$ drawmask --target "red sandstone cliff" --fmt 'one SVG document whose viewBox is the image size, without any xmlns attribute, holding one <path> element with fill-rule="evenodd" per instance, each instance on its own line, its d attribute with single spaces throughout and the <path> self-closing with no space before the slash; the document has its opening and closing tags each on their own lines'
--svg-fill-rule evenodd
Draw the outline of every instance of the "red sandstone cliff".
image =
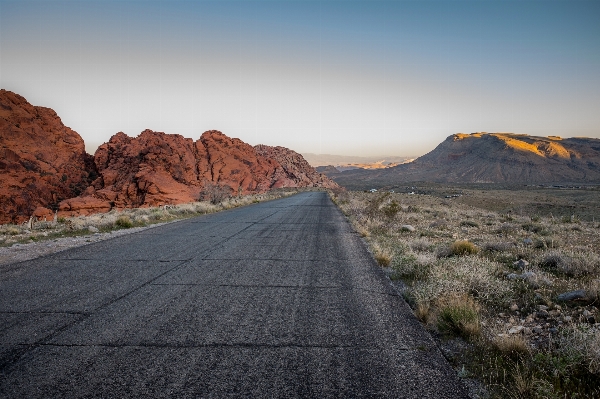
<svg viewBox="0 0 600 399">
<path fill-rule="evenodd" d="M 21 222 L 37 211 L 38 217 L 52 216 L 51 208 L 57 209 L 60 201 L 80 194 L 88 185 L 90 180 L 95 177 L 95 168 L 92 161 L 92 157 L 85 152 L 83 140 L 78 133 L 65 126 L 57 115 L 52 109 L 30 105 L 21 95 L 2 89 L 0 95 L 0 223 Z"/>
</svg>

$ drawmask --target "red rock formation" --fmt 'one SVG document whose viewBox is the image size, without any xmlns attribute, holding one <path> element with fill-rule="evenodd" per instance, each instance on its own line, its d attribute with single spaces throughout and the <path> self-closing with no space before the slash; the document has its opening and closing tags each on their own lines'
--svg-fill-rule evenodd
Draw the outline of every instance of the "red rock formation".
<svg viewBox="0 0 600 399">
<path fill-rule="evenodd" d="M 275 160 L 282 166 L 283 173 L 280 172 L 274 187 L 321 187 L 333 189 L 339 188 L 338 184 L 334 182 L 322 174 L 318 172 L 305 160 L 301 154 L 287 148 L 279 146 L 256 145 L 254 148 L 258 154 L 266 158 Z"/>
<path fill-rule="evenodd" d="M 21 222 L 33 215 L 40 219 L 51 219 L 57 209 L 60 216 L 82 215 L 130 207 L 156 206 L 162 204 L 173 204 L 196 201 L 209 192 L 228 192 L 233 195 L 264 192 L 272 188 L 289 187 L 322 187 L 337 188 L 336 184 L 317 172 L 298 154 L 282 147 L 251 146 L 238 139 L 230 138 L 218 131 L 207 131 L 196 141 L 177 135 L 145 130 L 137 137 L 132 138 L 121 132 L 99 147 L 93 157 L 85 153 L 83 140 L 77 133 L 64 125 L 54 111 L 48 108 L 31 106 L 22 96 L 1 89 L 0 97 L 0 223 Z"/>
<path fill-rule="evenodd" d="M 32 105 L 20 95 L 1 89 L 0 97 L 0 223 L 18 223 L 27 219 L 35 212 L 40 217 L 51 216 L 53 212 L 50 208 L 56 209 L 61 200 L 79 195 L 88 185 L 90 178 L 95 177 L 95 168 L 92 161 L 92 157 L 85 152 L 83 140 L 78 133 L 65 126 L 55 112 L 51 109 Z"/>
<path fill-rule="evenodd" d="M 212 130 L 204 133 L 196 144 L 199 158 L 198 169 L 202 178 L 213 182 L 231 187 L 234 193 L 240 193 L 244 194 L 256 192 L 264 192 L 273 187 L 277 180 L 275 176 L 276 170 L 281 167 L 276 161 L 260 156 L 253 147 L 236 138 L 231 138 L 218 131 Z"/>
<path fill-rule="evenodd" d="M 236 138 L 231 138 L 218 131 L 206 131 L 196 142 L 175 134 L 168 134 L 147 130 L 134 139 L 120 132 L 98 148 L 94 157 L 99 176 L 81 197 L 67 199 L 60 204 L 60 214 L 67 216 L 107 211 L 113 207 L 118 208 L 152 206 L 190 202 L 200 200 L 204 190 L 216 185 L 223 187 L 233 195 L 265 192 L 272 188 L 289 187 L 338 187 L 335 183 L 318 173 L 298 154 L 282 147 L 259 146 L 260 151 Z"/>
</svg>

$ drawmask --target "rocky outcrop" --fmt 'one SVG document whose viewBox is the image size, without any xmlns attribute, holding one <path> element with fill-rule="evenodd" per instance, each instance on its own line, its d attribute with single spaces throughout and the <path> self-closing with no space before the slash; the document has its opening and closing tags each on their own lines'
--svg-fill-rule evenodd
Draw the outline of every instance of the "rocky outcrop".
<svg viewBox="0 0 600 399">
<path fill-rule="evenodd" d="M 53 109 L 31 105 L 22 96 L 6 90 L 0 90 L 0 223 L 19 223 L 29 218 L 34 212 L 39 218 L 51 217 L 61 201 L 79 195 L 97 175 L 92 157 L 85 152 L 84 142 L 77 132 L 64 125 Z"/>
<path fill-rule="evenodd" d="M 233 195 L 267 191 L 277 184 L 276 171 L 280 166 L 277 162 L 258 155 L 251 146 L 238 139 L 232 139 L 218 131 L 206 131 L 197 142 L 179 135 L 145 130 L 138 137 L 132 138 L 121 132 L 113 136 L 108 143 L 101 145 L 96 152 L 94 157 L 99 176 L 85 192 L 83 196 L 64 201 L 61 205 L 61 212 L 80 214 L 93 213 L 104 209 L 161 205 L 197 201 L 208 182 L 227 188 Z"/>
<path fill-rule="evenodd" d="M 274 187 L 321 187 L 333 189 L 340 187 L 325 175 L 318 172 L 298 153 L 285 147 L 278 146 L 256 145 L 254 148 L 258 154 L 268 159 L 276 160 L 281 166 L 283 170 L 278 172 L 277 179 Z"/>
<path fill-rule="evenodd" d="M 366 171 L 362 170 L 346 171 L 332 177 L 338 183 L 355 188 L 366 188 L 370 186 L 396 184 L 406 182 L 481 183 L 525 184 L 532 183 L 600 183 L 600 139 L 588 138 L 561 138 L 556 136 L 540 137 L 507 133 L 475 133 L 471 134 L 457 134 L 450 136 L 429 153 L 409 163 L 378 171 Z"/>
<path fill-rule="evenodd" d="M 314 171 L 299 154 L 285 148 L 261 146 L 258 150 L 238 139 L 229 137 L 216 130 L 204 132 L 197 142 L 179 135 L 146 130 L 137 137 L 130 137 L 123 133 L 118 133 L 96 151 L 94 158 L 99 177 L 85 191 L 82 196 L 65 200 L 60 205 L 60 214 L 65 216 L 104 212 L 113 208 L 117 209 L 189 202 L 210 198 L 214 190 L 234 195 L 264 192 L 274 188 L 289 187 L 339 187 L 326 177 Z"/>
<path fill-rule="evenodd" d="M 83 139 L 74 131 L 63 125 L 56 113 L 48 108 L 32 106 L 22 96 L 1 89 L 0 97 L 0 223 L 22 222 L 33 216 L 41 219 L 54 217 L 57 210 L 59 216 L 83 215 L 117 209 L 197 201 L 202 198 L 214 198 L 215 193 L 222 195 L 236 195 L 265 192 L 273 188 L 290 187 L 314 187 L 337 188 L 337 184 L 315 171 L 300 154 L 282 147 L 252 146 L 215 130 L 204 132 L 197 142 L 179 135 L 146 130 L 136 137 L 130 137 L 120 131 L 99 147 L 93 157 L 85 152 Z"/>
<path fill-rule="evenodd" d="M 280 164 L 275 160 L 259 155 L 252 146 L 236 138 L 230 138 L 218 131 L 213 131 L 204 132 L 200 139 L 201 146 L 197 144 L 199 159 L 198 169 L 203 179 L 231 187 L 233 192 L 243 194 L 257 192 L 263 192 L 281 186 L 279 179 L 285 179 L 285 175 L 278 173 L 281 168 Z"/>
</svg>

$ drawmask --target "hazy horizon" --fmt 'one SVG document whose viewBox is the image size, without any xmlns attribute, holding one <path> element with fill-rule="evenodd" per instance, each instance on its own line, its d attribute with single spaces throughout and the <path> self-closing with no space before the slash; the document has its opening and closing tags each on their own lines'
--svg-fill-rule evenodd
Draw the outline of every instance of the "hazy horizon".
<svg viewBox="0 0 600 399">
<path fill-rule="evenodd" d="M 82 136 L 90 150 L 120 131 L 134 137 L 147 128 L 197 139 L 206 130 L 216 129 L 251 144 L 281 145 L 302 153 L 374 157 L 423 155 L 456 132 L 505 131 L 541 136 L 583 136 L 600 138 L 600 23 L 600 2 L 591 1 L 224 1 L 145 1 L 0 1 L 0 87 L 18 93 L 33 104 L 53 108 L 66 124 Z"/>
</svg>

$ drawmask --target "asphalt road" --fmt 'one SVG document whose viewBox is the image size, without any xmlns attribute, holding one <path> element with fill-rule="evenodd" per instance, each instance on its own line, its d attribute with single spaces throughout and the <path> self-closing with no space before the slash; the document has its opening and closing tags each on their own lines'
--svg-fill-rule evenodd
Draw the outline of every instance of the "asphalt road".
<svg viewBox="0 0 600 399">
<path fill-rule="evenodd" d="M 463 398 L 467 396 L 454 372 L 368 253 L 361 240 L 325 193 L 312 192 L 174 223 L 25 262 L 0 267 L 0 398 L 152 397 L 205 398 L 236 397 L 270 398 L 327 397 Z"/>
</svg>

